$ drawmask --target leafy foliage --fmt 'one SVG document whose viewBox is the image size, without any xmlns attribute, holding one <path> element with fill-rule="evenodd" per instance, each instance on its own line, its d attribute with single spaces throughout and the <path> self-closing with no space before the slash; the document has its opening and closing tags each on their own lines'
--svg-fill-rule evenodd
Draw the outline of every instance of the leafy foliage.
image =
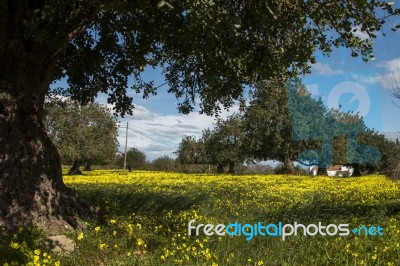
<svg viewBox="0 0 400 266">
<path fill-rule="evenodd" d="M 388 167 L 388 162 L 381 162 L 381 151 L 390 145 L 383 144 L 383 140 L 377 141 L 380 137 L 373 137 L 376 133 L 365 125 L 363 118 L 357 114 L 347 113 L 340 110 L 328 110 L 320 99 L 313 99 L 299 79 L 289 79 L 288 81 L 282 80 L 273 80 L 259 84 L 258 88 L 244 114 L 244 120 L 246 131 L 246 146 L 249 154 L 260 160 L 267 160 L 271 159 L 283 162 L 282 168 L 288 172 L 293 172 L 293 160 L 306 165 L 317 164 L 322 168 L 335 164 L 352 165 L 357 168 L 364 167 L 377 169 L 378 165 Z"/>
<path fill-rule="evenodd" d="M 194 136 L 185 136 L 179 145 L 178 150 L 174 153 L 177 154 L 177 159 L 180 163 L 185 164 L 204 164 L 208 163 L 208 159 L 206 157 L 204 144 L 202 140 L 198 139 Z"/>
<path fill-rule="evenodd" d="M 170 1 L 81 1 L 74 4 L 70 1 L 49 1 L 42 5 L 26 10 L 29 15 L 22 32 L 25 39 L 35 44 L 40 44 L 48 53 L 60 58 L 52 80 L 66 77 L 69 86 L 58 90 L 84 103 L 92 101 L 99 92 L 108 94 L 110 103 L 114 103 L 117 112 L 129 112 L 133 106 L 132 98 L 126 90 L 130 76 L 135 81 L 132 89 L 146 97 L 157 92 L 154 83 L 142 80 L 141 75 L 146 66 L 162 66 L 171 93 L 182 99 L 178 106 L 179 110 L 186 113 L 192 110 L 196 95 L 200 96 L 202 110 L 207 113 L 218 111 L 221 105 L 227 107 L 241 97 L 245 85 L 277 77 L 287 72 L 294 74 L 308 72 L 310 61 L 315 62 L 313 52 L 318 49 L 328 55 L 335 46 L 345 46 L 351 49 L 353 56 L 361 55 L 365 61 L 373 58 L 372 41 L 375 31 L 379 31 L 388 17 L 400 13 L 392 5 L 383 1 L 356 1 L 344 0 L 332 2 L 300 1 L 290 2 L 277 0 L 272 2 L 248 1 Z M 362 39 L 352 33 L 359 28 L 368 35 L 371 39 Z M 378 16 L 383 9 L 386 16 Z"/>
<path fill-rule="evenodd" d="M 235 173 L 235 164 L 242 163 L 246 160 L 247 155 L 244 149 L 244 144 L 245 132 L 242 127 L 242 120 L 240 115 L 234 115 L 227 118 L 226 120 L 218 119 L 213 130 L 208 129 L 203 131 L 202 140 L 204 144 L 206 157 L 211 164 L 217 165 L 217 170 L 222 173 L 224 166 L 229 166 L 229 173 Z"/>
<path fill-rule="evenodd" d="M 170 171 L 177 170 L 177 165 L 174 159 L 171 158 L 167 156 L 161 156 L 154 160 L 153 159 L 152 165 L 153 169 L 157 171 Z"/>
<path fill-rule="evenodd" d="M 146 1 L 97 0 L 93 1 L 56 0 L 18 1 L 0 0 L 0 144 L 0 160 L 3 176 L 0 180 L 0 202 L 5 202 L 0 209 L 6 216 L 27 223 L 32 213 L 40 213 L 39 217 L 55 215 L 69 219 L 69 200 L 54 201 L 53 193 L 65 197 L 69 192 L 64 189 L 57 152 L 44 133 L 43 121 L 43 108 L 45 96 L 52 81 L 64 79 L 66 86 L 54 90 L 58 93 L 69 96 L 83 104 L 91 102 L 100 93 L 106 94 L 116 113 L 123 115 L 133 111 L 133 96 L 127 89 L 131 83 L 133 92 L 141 93 L 144 98 L 156 93 L 156 87 L 152 81 L 143 80 L 142 75 L 146 67 L 161 67 L 169 89 L 179 100 L 178 109 L 185 114 L 192 111 L 198 98 L 201 111 L 210 114 L 216 113 L 223 107 L 229 107 L 237 100 L 242 100 L 245 87 L 288 74 L 292 76 L 308 72 L 311 62 L 315 62 L 314 52 L 319 49 L 327 55 L 336 46 L 345 46 L 351 50 L 353 56 L 361 54 L 364 60 L 372 59 L 372 41 L 375 37 L 374 32 L 379 31 L 391 16 L 400 14 L 400 10 L 392 8 L 393 3 L 382 0 L 296 1 L 292 2 L 280 0 L 268 1 L 194 1 L 190 0 Z M 45 186 L 51 192 L 36 199 L 36 190 L 27 188 L 41 188 Z M 359 28 L 371 38 L 362 39 L 353 33 Z M 13 187 L 15 175 L 17 180 L 27 180 L 28 185 Z M 35 200 L 35 205 L 23 198 L 24 194 Z M 75 157 L 75 151 L 71 150 L 71 157 Z M 76 210 L 80 204 L 74 204 Z"/>
<path fill-rule="evenodd" d="M 244 121 L 246 132 L 246 147 L 248 151 L 255 159 L 262 160 L 277 160 L 284 163 L 283 170 L 291 173 L 294 169 L 293 161 L 300 161 L 300 154 L 306 150 L 318 147 L 319 143 L 314 137 L 319 135 L 319 129 L 324 121 L 325 109 L 321 101 L 312 99 L 310 95 L 298 79 L 287 82 L 283 79 L 277 79 L 257 84 L 257 89 L 253 95 L 249 105 L 245 110 Z M 306 137 L 301 136 L 306 133 Z"/>
<path fill-rule="evenodd" d="M 225 166 L 229 166 L 229 173 L 235 173 L 235 164 L 243 163 L 247 156 L 243 149 L 245 133 L 242 127 L 242 120 L 240 115 L 234 115 L 225 120 L 219 119 L 218 118 L 214 129 L 205 129 L 200 140 L 193 136 L 187 136 L 183 138 L 176 153 L 178 161 L 183 164 L 208 164 L 217 165 L 217 172 L 222 172 Z"/>
<path fill-rule="evenodd" d="M 64 164 L 71 164 L 76 163 L 81 164 L 85 163 L 94 164 L 104 164 L 112 162 L 114 160 L 118 147 L 117 136 L 118 132 L 115 118 L 106 107 L 96 103 L 93 103 L 83 106 L 74 101 L 68 100 L 63 101 L 55 101 L 49 102 L 46 106 L 46 116 L 45 123 L 48 134 L 58 150 Z"/>
<path fill-rule="evenodd" d="M 127 151 L 126 160 L 126 167 L 131 170 L 132 169 L 146 169 L 147 162 L 146 159 L 146 154 L 142 151 L 136 148 L 131 148 Z M 118 155 L 116 159 L 116 163 L 118 167 L 123 168 L 124 166 L 125 155 L 123 152 L 122 154 Z"/>
</svg>

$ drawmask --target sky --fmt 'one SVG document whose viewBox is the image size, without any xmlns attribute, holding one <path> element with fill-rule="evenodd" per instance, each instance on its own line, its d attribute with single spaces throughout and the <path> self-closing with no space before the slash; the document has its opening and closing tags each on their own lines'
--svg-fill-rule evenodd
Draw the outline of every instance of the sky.
<svg viewBox="0 0 400 266">
<path fill-rule="evenodd" d="M 396 99 L 389 93 L 393 86 L 393 80 L 397 79 L 400 87 L 400 31 L 392 32 L 388 26 L 382 31 L 386 34 L 385 38 L 381 32 L 377 32 L 378 38 L 374 40 L 374 50 L 375 60 L 368 63 L 363 62 L 360 57 L 354 58 L 350 56 L 350 50 L 343 48 L 334 49 L 329 57 L 316 53 L 317 61 L 311 68 L 312 72 L 303 78 L 303 83 L 315 98 L 321 98 L 328 108 L 336 108 L 340 106 L 343 111 L 359 112 L 363 117 L 367 126 L 385 134 L 391 138 L 395 138 L 400 130 L 400 100 Z M 120 144 L 120 151 L 124 152 L 126 136 L 126 122 L 129 126 L 127 148 L 136 148 L 145 152 L 148 160 L 153 160 L 164 155 L 175 157 L 174 152 L 178 147 L 180 142 L 185 135 L 201 136 L 202 130 L 213 127 L 214 118 L 199 114 L 198 109 L 188 115 L 179 114 L 177 107 L 178 100 L 174 96 L 167 93 L 168 88 L 164 80 L 161 69 L 146 68 L 144 73 L 143 80 L 154 80 L 154 84 L 161 87 L 157 90 L 157 94 L 144 101 L 140 94 L 130 93 L 134 98 L 134 103 L 136 107 L 133 111 L 133 115 L 118 118 L 120 127 L 118 139 Z M 239 109 L 234 105 L 229 111 L 224 110 L 220 117 L 226 117 Z M 100 96 L 97 101 L 105 104 L 106 98 Z M 365 34 L 359 31 L 356 34 L 363 38 L 368 38 Z"/>
</svg>

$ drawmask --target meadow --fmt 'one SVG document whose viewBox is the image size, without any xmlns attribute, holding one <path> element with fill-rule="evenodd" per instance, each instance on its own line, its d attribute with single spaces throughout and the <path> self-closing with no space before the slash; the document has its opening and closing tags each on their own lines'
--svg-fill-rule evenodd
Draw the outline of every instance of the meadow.
<svg viewBox="0 0 400 266">
<path fill-rule="evenodd" d="M 281 175 L 218 175 L 169 173 L 161 172 L 96 170 L 77 176 L 64 176 L 65 183 L 76 190 L 90 202 L 103 208 L 106 215 L 104 222 L 86 221 L 87 230 L 65 233 L 76 242 L 74 251 L 67 256 L 48 252 L 40 244 L 46 233 L 35 229 L 21 229 L 11 235 L 3 233 L 0 242 L 0 265 L 190 265 L 389 265 L 400 265 L 400 184 L 380 175 L 351 178 L 342 178 Z M 195 219 L 195 224 L 227 224 L 236 222 L 254 224 L 260 221 L 264 223 L 313 224 L 349 224 L 349 229 L 374 226 L 383 227 L 383 236 L 350 233 L 346 236 L 317 235 L 313 236 L 300 234 L 283 239 L 278 236 L 254 236 L 250 241 L 244 236 L 206 236 L 203 232 L 198 236 L 188 236 L 188 221 Z"/>
</svg>

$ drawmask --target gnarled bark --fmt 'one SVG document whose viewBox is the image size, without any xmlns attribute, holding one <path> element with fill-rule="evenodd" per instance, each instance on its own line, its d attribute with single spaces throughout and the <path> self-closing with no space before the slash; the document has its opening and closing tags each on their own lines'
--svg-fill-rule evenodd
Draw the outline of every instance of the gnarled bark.
<svg viewBox="0 0 400 266">
<path fill-rule="evenodd" d="M 29 112 L 23 108 L 12 109 L 9 104 L 5 104 L 4 92 L 0 98 L 3 107 L 0 114 L 0 225 L 10 228 L 20 226 L 39 226 L 51 230 L 59 230 L 82 226 L 78 218 L 96 210 L 77 197 L 75 193 L 64 185 L 62 180 L 60 159 L 56 149 L 44 131 L 43 125 L 37 120 L 33 110 Z"/>
<path fill-rule="evenodd" d="M 43 124 L 43 104 L 50 80 L 50 74 L 53 67 L 51 60 L 39 52 L 39 47 L 34 46 L 27 48 L 28 44 L 17 36 L 10 36 L 16 38 L 7 42 L 8 46 L 1 47 L 0 52 L 0 187 L 0 226 L 11 228 L 21 226 L 39 226 L 52 231 L 59 231 L 68 228 L 83 226 L 78 218 L 93 214 L 98 211 L 82 200 L 70 189 L 63 184 L 60 158 L 56 149 L 46 133 Z"/>
</svg>

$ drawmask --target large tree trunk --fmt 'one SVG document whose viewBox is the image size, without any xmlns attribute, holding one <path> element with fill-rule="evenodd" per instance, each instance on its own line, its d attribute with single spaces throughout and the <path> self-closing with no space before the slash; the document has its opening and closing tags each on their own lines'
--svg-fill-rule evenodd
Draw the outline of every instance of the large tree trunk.
<svg viewBox="0 0 400 266">
<path fill-rule="evenodd" d="M 75 161 L 70 169 L 68 173 L 68 175 L 81 175 L 82 173 L 81 169 L 80 171 L 80 166 L 79 162 Z"/>
<path fill-rule="evenodd" d="M 11 99 L 6 100 L 4 91 L 0 97 L 2 108 L 0 115 L 0 224 L 9 228 L 20 226 L 39 226 L 52 231 L 58 231 L 73 227 L 81 227 L 80 219 L 75 216 L 77 212 L 81 217 L 93 211 L 89 206 L 77 197 L 73 191 L 65 186 L 62 180 L 60 159 L 56 149 L 46 134 L 35 110 L 29 110 L 22 107 L 10 107 L 17 103 Z"/>
<path fill-rule="evenodd" d="M 361 172 L 360 165 L 357 163 L 355 163 L 353 164 L 350 165 L 354 168 L 353 176 L 352 174 L 353 177 L 358 177 L 362 175 Z"/>
<path fill-rule="evenodd" d="M 14 33 L 19 31 L 15 24 L 10 30 L 1 36 L 5 43 L 0 41 L 0 178 L 0 225 L 13 228 L 20 226 L 39 226 L 52 231 L 58 231 L 73 227 L 78 227 L 82 225 L 76 214 L 83 216 L 96 213 L 96 210 L 77 197 L 73 191 L 64 185 L 62 178 L 60 158 L 55 147 L 47 135 L 43 123 L 43 106 L 45 97 L 50 81 L 51 71 L 54 67 L 54 63 L 49 58 L 49 52 L 43 47 L 33 45 Z M 12 19 L 11 16 L 3 20 Z"/>
<path fill-rule="evenodd" d="M 217 164 L 217 173 L 223 173 L 224 171 L 224 166 L 221 164 Z"/>
<path fill-rule="evenodd" d="M 229 162 L 229 173 L 231 174 L 235 174 L 235 162 Z"/>
<path fill-rule="evenodd" d="M 84 171 L 92 171 L 92 167 L 91 169 L 92 165 L 92 164 L 88 162 L 87 162 L 85 166 Z"/>
<path fill-rule="evenodd" d="M 288 157 L 287 156 L 284 160 L 282 170 L 284 174 L 293 174 L 294 172 L 295 167 L 293 161 Z"/>
</svg>

